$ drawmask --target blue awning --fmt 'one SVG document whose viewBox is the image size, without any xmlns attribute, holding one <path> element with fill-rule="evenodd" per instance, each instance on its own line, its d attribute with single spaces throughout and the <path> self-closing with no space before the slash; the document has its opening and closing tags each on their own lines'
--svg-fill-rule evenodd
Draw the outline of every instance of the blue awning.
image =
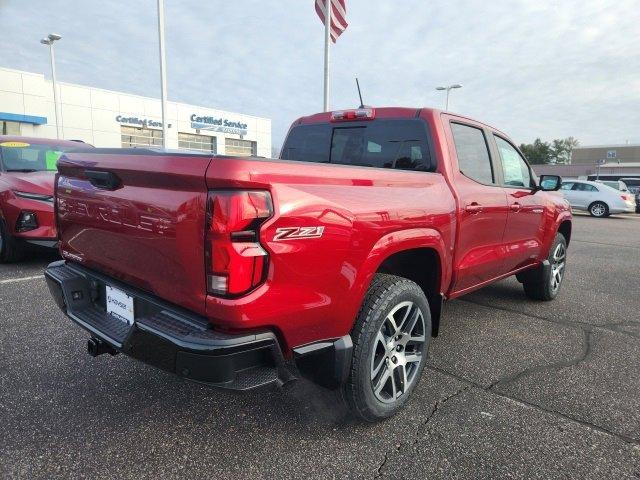
<svg viewBox="0 0 640 480">
<path fill-rule="evenodd" d="M 46 117 L 16 114 L 5 112 L 0 112 L 0 120 L 17 122 L 34 124 L 35 125 L 42 125 L 47 123 L 47 119 Z"/>
</svg>

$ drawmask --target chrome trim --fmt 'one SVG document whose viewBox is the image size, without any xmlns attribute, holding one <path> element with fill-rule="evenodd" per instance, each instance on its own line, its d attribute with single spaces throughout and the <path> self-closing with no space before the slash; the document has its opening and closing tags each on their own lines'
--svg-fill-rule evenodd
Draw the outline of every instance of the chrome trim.
<svg viewBox="0 0 640 480">
<path fill-rule="evenodd" d="M 52 195 L 37 194 L 33 193 L 18 191 L 12 191 L 18 197 L 33 200 L 40 201 L 53 204 L 54 202 L 54 196 Z"/>
</svg>

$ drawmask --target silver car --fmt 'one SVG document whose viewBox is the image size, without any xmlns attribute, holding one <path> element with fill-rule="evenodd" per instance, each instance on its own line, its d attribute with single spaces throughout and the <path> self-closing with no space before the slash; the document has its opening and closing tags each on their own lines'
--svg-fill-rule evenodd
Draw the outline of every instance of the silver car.
<svg viewBox="0 0 640 480">
<path fill-rule="evenodd" d="M 583 180 L 564 180 L 560 190 L 573 209 L 588 211 L 593 217 L 604 217 L 618 213 L 635 213 L 636 209 L 636 203 L 633 194 L 627 192 L 623 192 L 599 182 Z"/>
</svg>

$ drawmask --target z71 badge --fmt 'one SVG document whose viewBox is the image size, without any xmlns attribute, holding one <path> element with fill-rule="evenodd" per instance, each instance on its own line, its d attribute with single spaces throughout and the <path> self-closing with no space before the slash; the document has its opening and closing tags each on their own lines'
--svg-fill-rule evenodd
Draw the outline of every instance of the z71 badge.
<svg viewBox="0 0 640 480">
<path fill-rule="evenodd" d="M 278 228 L 273 239 L 274 241 L 283 240 L 296 240 L 312 238 L 318 238 L 322 236 L 324 231 L 324 226 L 319 226 L 315 227 L 288 227 Z"/>
</svg>

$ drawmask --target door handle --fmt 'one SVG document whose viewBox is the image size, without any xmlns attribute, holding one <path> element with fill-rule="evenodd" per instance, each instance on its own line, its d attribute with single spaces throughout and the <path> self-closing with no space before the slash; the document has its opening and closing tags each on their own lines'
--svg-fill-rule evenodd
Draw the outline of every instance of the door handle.
<svg viewBox="0 0 640 480">
<path fill-rule="evenodd" d="M 85 170 L 84 173 L 89 181 L 94 187 L 106 190 L 115 190 L 121 186 L 121 181 L 119 177 L 115 174 L 111 172 L 107 171 Z"/>
<path fill-rule="evenodd" d="M 510 208 L 513 212 L 517 212 L 520 211 L 521 207 L 522 206 L 518 203 L 516 202 L 512 204 L 511 204 Z"/>
<path fill-rule="evenodd" d="M 468 205 L 465 207 L 465 211 L 472 214 L 476 214 L 481 212 L 483 207 L 479 204 L 476 202 L 472 202 L 472 203 Z"/>
</svg>

